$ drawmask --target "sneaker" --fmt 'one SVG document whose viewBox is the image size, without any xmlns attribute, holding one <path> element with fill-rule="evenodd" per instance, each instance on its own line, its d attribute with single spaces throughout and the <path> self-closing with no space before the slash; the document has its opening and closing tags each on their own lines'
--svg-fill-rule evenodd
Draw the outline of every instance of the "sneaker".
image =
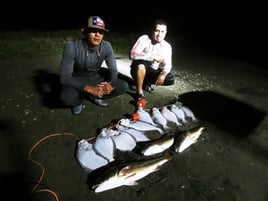
<svg viewBox="0 0 268 201">
<path fill-rule="evenodd" d="M 81 113 L 83 108 L 81 103 L 80 105 L 72 107 L 72 109 L 71 109 L 73 114 L 76 115 L 80 114 Z"/>
<path fill-rule="evenodd" d="M 137 101 L 143 98 L 144 99 L 145 99 L 145 95 L 143 94 L 136 94 L 136 101 Z"/>
<path fill-rule="evenodd" d="M 90 100 L 88 101 L 92 102 L 99 106 L 103 107 L 107 107 L 108 106 L 108 102 L 106 100 L 97 98 L 90 95 L 87 97 L 86 96 L 87 100 Z"/>
<path fill-rule="evenodd" d="M 103 107 L 107 107 L 108 106 L 108 102 L 106 100 L 100 99 L 96 99 L 95 97 L 94 102 L 94 103 L 98 105 L 99 106 Z"/>
<path fill-rule="evenodd" d="M 141 106 L 143 108 L 146 106 L 147 102 L 144 95 L 142 94 L 137 94 L 136 101 L 136 106 L 139 107 Z"/>
<path fill-rule="evenodd" d="M 149 93 L 154 94 L 155 92 L 153 88 L 152 89 L 151 85 L 146 85 L 144 88 L 144 90 L 148 92 Z"/>
</svg>

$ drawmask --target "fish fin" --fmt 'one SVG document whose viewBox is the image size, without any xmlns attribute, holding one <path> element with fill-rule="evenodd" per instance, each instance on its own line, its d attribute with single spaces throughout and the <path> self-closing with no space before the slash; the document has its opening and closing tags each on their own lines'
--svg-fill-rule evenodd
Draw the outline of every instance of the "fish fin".
<svg viewBox="0 0 268 201">
<path fill-rule="evenodd" d="M 131 166 L 127 165 L 123 167 L 119 172 L 120 175 L 126 175 L 128 171 L 130 168 L 130 167 Z"/>
<path fill-rule="evenodd" d="M 130 182 L 125 184 L 125 185 L 130 186 L 135 186 L 139 184 L 137 181 L 132 181 Z"/>
<path fill-rule="evenodd" d="M 122 176 L 124 176 L 128 174 L 130 175 L 126 177 L 129 178 L 136 175 L 136 173 L 129 174 L 129 169 L 130 171 L 131 167 L 132 166 L 128 165 L 124 167 L 119 171 L 119 174 Z"/>
<path fill-rule="evenodd" d="M 132 174 L 125 178 L 129 178 L 132 177 L 136 175 L 136 173 L 134 173 Z"/>
<path fill-rule="evenodd" d="M 159 171 L 160 170 L 162 166 L 160 165 L 158 165 L 158 167 L 157 165 L 153 171 L 154 172 Z"/>
</svg>

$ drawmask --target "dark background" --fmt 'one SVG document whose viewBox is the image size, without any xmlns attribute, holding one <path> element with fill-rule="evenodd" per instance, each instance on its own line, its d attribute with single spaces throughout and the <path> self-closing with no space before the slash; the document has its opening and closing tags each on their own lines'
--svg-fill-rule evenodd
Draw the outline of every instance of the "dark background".
<svg viewBox="0 0 268 201">
<path fill-rule="evenodd" d="M 166 1 L 155 2 L 135 1 L 107 1 L 77 1 L 71 2 L 39 1 L 33 2 L 7 2 L 6 6 L 2 7 L 1 18 L 1 30 L 18 30 L 25 29 L 42 30 L 79 29 L 86 21 L 89 15 L 98 15 L 102 17 L 106 24 L 106 28 L 113 32 L 123 32 L 127 33 L 136 32 L 145 32 L 150 30 L 152 22 L 158 18 L 164 18 L 168 23 L 168 32 L 167 39 L 172 40 L 175 46 L 183 41 L 189 41 L 202 49 L 204 49 L 227 55 L 258 64 L 261 66 L 266 66 L 267 42 L 267 26 L 268 22 L 267 13 L 267 7 L 263 1 L 234 1 L 230 2 L 226 1 L 219 1 L 215 2 L 211 1 L 194 2 L 188 1 L 174 1 L 170 2 Z"/>
</svg>

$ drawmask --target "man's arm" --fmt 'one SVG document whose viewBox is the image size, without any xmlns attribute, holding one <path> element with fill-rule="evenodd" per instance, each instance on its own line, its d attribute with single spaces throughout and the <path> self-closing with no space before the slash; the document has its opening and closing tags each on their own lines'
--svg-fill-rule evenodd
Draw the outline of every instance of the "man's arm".
<svg viewBox="0 0 268 201">
<path fill-rule="evenodd" d="M 150 38 L 146 35 L 143 35 L 139 37 L 133 46 L 130 52 L 130 59 L 133 60 L 142 60 L 151 61 L 151 63 L 154 59 L 153 56 L 150 51 L 149 49 L 149 45 L 151 42 Z"/>
<path fill-rule="evenodd" d="M 65 85 L 81 90 L 85 87 L 76 79 L 76 78 L 72 76 L 75 63 L 75 57 L 76 53 L 75 51 L 74 42 L 72 41 L 68 41 L 65 46 L 61 62 L 60 67 L 60 82 L 64 85 Z"/>
</svg>

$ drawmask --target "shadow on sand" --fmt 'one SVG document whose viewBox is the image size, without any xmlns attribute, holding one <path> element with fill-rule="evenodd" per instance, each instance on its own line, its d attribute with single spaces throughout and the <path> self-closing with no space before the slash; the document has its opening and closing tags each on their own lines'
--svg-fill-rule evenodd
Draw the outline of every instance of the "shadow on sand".
<svg viewBox="0 0 268 201">
<path fill-rule="evenodd" d="M 38 92 L 42 97 L 42 103 L 45 107 L 53 109 L 58 108 L 65 108 L 66 106 L 60 101 L 61 85 L 59 79 L 59 75 L 54 73 L 49 72 L 46 70 L 41 69 L 37 70 L 35 75 L 33 79 L 35 86 Z"/>
<path fill-rule="evenodd" d="M 49 71 L 42 69 L 40 69 L 35 72 L 35 76 L 33 77 L 33 81 L 38 93 L 42 96 L 42 103 L 45 107 L 53 109 L 60 108 L 65 108 L 68 106 L 66 106 L 62 103 L 60 99 L 61 89 L 61 84 L 59 79 L 59 75 L 54 73 L 48 72 Z M 133 80 L 130 78 L 124 75 L 119 73 L 118 78 L 121 79 L 125 80 L 130 85 L 128 86 L 133 86 L 134 84 Z M 107 69 L 103 68 L 100 70 L 100 74 L 107 79 L 109 79 L 108 76 Z M 129 94 L 132 95 L 134 98 L 134 94 Z"/>
<path fill-rule="evenodd" d="M 218 93 L 211 91 L 203 91 L 201 92 L 191 92 L 183 94 L 178 97 L 178 101 L 190 107 L 193 111 L 199 118 L 211 123 L 232 133 L 240 137 L 244 137 L 248 135 L 254 131 L 254 130 L 265 117 L 265 113 L 257 109 L 252 106 Z"/>
</svg>

